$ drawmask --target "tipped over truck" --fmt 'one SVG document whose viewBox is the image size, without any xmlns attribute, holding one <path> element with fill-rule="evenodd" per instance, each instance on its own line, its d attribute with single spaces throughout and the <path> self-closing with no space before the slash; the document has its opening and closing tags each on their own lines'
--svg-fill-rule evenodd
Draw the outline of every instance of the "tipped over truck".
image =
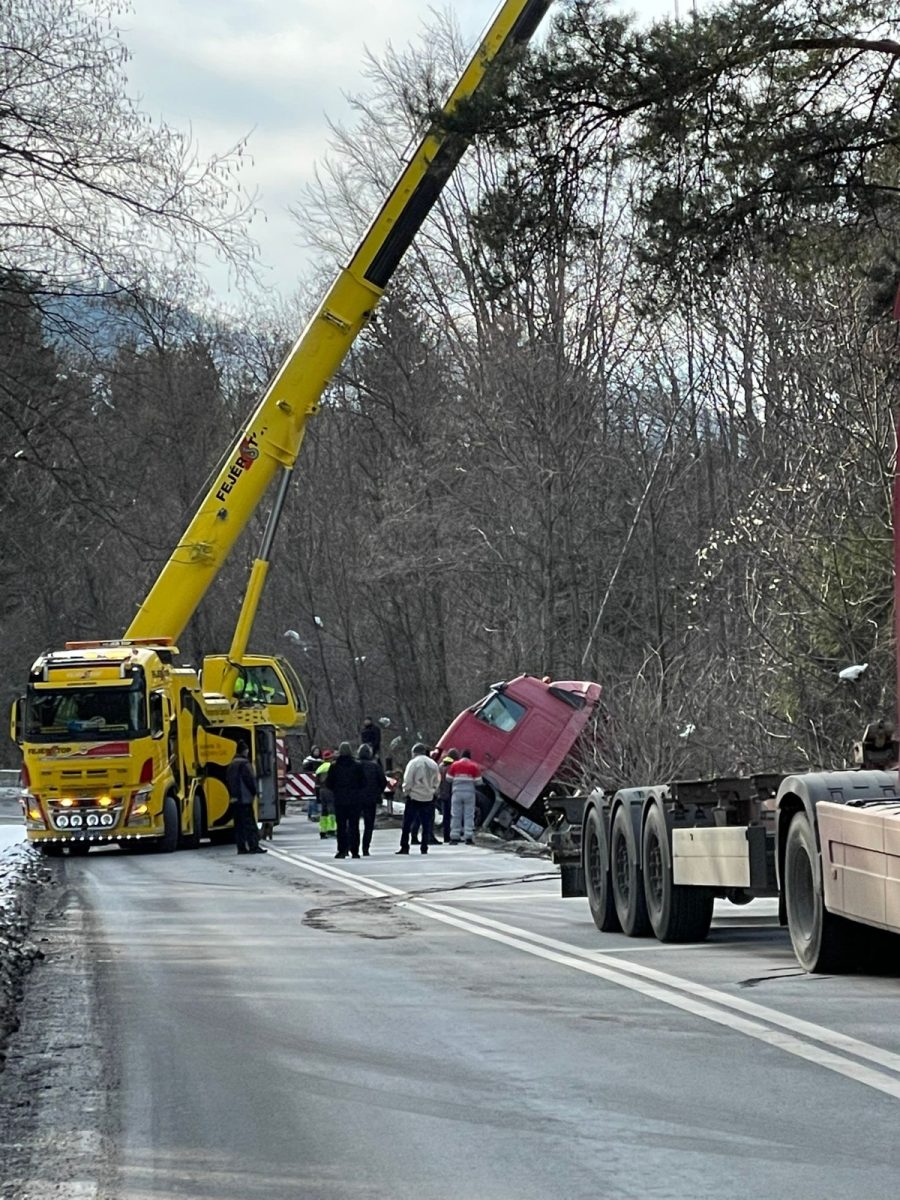
<svg viewBox="0 0 900 1200">
<path fill-rule="evenodd" d="M 556 681 L 524 674 L 492 685 L 487 694 L 457 716 L 438 741 L 438 747 L 443 753 L 452 748 L 471 751 L 472 758 L 482 766 L 483 783 L 479 788 L 479 815 L 481 827 L 502 836 L 541 839 L 547 822 L 543 805 L 550 792 L 571 790 L 575 786 L 577 745 L 592 721 L 601 695 L 600 685 L 587 681 Z"/>
</svg>

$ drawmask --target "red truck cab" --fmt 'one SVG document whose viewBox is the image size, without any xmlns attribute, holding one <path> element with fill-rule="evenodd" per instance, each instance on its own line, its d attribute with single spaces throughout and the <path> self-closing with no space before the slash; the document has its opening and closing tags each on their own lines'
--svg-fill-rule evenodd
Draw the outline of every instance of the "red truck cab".
<svg viewBox="0 0 900 1200">
<path fill-rule="evenodd" d="M 601 696 L 600 685 L 585 681 L 552 681 L 524 674 L 509 681 L 494 684 L 486 696 L 458 716 L 439 739 L 438 746 L 444 752 L 451 748 L 471 750 L 472 758 L 483 768 L 483 776 L 496 802 L 502 799 L 512 804 L 518 812 L 502 824 L 508 828 L 521 813 L 528 813 L 530 819 L 541 827 L 545 824 L 542 811 L 531 811 L 547 787 L 558 774 L 574 745 L 592 717 Z"/>
</svg>

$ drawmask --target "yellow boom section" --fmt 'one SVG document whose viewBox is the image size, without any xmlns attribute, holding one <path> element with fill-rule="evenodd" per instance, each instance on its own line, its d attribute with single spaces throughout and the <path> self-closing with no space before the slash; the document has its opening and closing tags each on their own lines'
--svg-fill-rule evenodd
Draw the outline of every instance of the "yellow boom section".
<svg viewBox="0 0 900 1200">
<path fill-rule="evenodd" d="M 378 302 L 392 274 L 465 150 L 465 138 L 441 131 L 439 122 L 426 132 L 347 266 L 342 269 L 281 367 L 228 456 L 222 469 L 124 636 L 129 639 L 180 636 L 279 469 L 292 469 L 302 442 L 307 419 L 315 413 L 322 394 Z M 528 42 L 552 0 L 506 0 L 442 109 L 446 116 L 480 87 L 493 64 L 507 47 Z"/>
</svg>

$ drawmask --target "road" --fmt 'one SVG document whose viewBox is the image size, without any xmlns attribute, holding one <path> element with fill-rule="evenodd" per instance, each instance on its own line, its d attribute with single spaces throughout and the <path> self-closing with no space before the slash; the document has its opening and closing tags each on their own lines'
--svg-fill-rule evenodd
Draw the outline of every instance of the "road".
<svg viewBox="0 0 900 1200">
<path fill-rule="evenodd" d="M 51 1057 L 56 1066 L 81 1052 L 87 1074 L 59 1086 L 50 1111 L 32 1110 L 28 1127 L 60 1129 L 68 1165 L 17 1164 L 17 1195 L 126 1198 L 391 1200 L 710 1199 L 895 1197 L 900 1157 L 895 1131 L 900 1093 L 900 987 L 895 976 L 807 977 L 799 971 L 770 905 L 720 909 L 708 944 L 670 948 L 596 932 L 583 900 L 561 900 L 550 864 L 474 847 L 437 847 L 427 856 L 396 857 L 397 833 L 377 830 L 372 858 L 339 862 L 302 816 L 281 825 L 268 857 L 238 857 L 228 848 L 130 858 L 110 850 L 56 863 L 61 904 L 47 935 L 48 962 L 32 976 L 37 993 L 21 1036 L 36 1041 L 56 995 L 69 998 Z M 50 1190 L 55 1177 L 70 1180 L 61 1192 Z"/>
</svg>

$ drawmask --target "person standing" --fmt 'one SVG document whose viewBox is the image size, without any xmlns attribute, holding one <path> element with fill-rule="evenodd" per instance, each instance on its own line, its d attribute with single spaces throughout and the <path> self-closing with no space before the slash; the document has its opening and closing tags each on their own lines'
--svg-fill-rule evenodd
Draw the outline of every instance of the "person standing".
<svg viewBox="0 0 900 1200">
<path fill-rule="evenodd" d="M 374 757 L 371 745 L 364 743 L 358 749 L 358 758 L 365 777 L 361 808 L 363 825 L 362 846 L 362 856 L 369 856 L 378 802 L 387 786 L 386 775 L 379 761 Z"/>
<path fill-rule="evenodd" d="M 440 779 L 437 795 L 438 804 L 442 817 L 442 834 L 444 843 L 449 843 L 451 839 L 451 800 L 452 782 L 447 776 L 448 768 L 461 757 L 456 749 L 450 748 L 439 763 Z"/>
<path fill-rule="evenodd" d="M 427 854 L 432 834 L 434 813 L 434 799 L 440 780 L 439 768 L 423 744 L 418 743 L 412 747 L 413 756 L 405 768 L 402 784 L 402 789 L 405 805 L 400 847 L 396 854 L 409 854 L 410 832 L 416 819 L 421 825 L 421 854 Z"/>
<path fill-rule="evenodd" d="M 249 760 L 249 748 L 247 742 L 241 741 L 236 744 L 235 755 L 226 768 L 225 779 L 231 801 L 235 832 L 235 840 L 238 854 L 251 853 L 267 853 L 266 849 L 260 845 L 259 832 L 255 817 L 253 806 L 258 797 L 258 787 L 256 777 Z"/>
<path fill-rule="evenodd" d="M 337 821 L 337 851 L 334 857 L 338 859 L 346 858 L 349 852 L 353 858 L 360 858 L 359 825 L 362 799 L 365 786 L 365 776 L 361 765 L 353 756 L 350 744 L 345 741 L 340 743 L 337 757 L 332 763 L 327 775 L 326 783 L 334 798 L 334 808 Z"/>
<path fill-rule="evenodd" d="M 336 836 L 337 825 L 336 821 L 333 796 L 327 784 L 327 777 L 332 764 L 333 756 L 331 751 L 326 750 L 323 755 L 323 760 L 321 764 L 316 770 L 314 774 L 319 812 L 319 833 L 320 839 L 325 839 L 331 836 Z"/>
<path fill-rule="evenodd" d="M 315 779 L 316 774 L 324 761 L 319 747 L 315 745 L 311 747 L 310 754 L 303 760 L 302 767 L 303 772 L 313 777 L 315 790 L 313 795 L 309 799 L 307 805 L 307 818 L 311 821 L 319 819 L 321 808 L 318 796 L 318 783 Z"/>
<path fill-rule="evenodd" d="M 458 760 L 448 767 L 447 776 L 451 783 L 451 829 L 450 840 L 452 844 L 459 844 L 462 836 L 467 844 L 473 844 L 475 810 L 476 806 L 476 787 L 482 780 L 481 767 L 471 759 L 471 750 L 465 749 Z"/>
<path fill-rule="evenodd" d="M 381 760 L 380 748 L 381 744 L 381 729 L 368 717 L 364 719 L 360 734 L 360 742 L 366 744 L 371 747 L 373 758 L 380 762 Z"/>
</svg>

